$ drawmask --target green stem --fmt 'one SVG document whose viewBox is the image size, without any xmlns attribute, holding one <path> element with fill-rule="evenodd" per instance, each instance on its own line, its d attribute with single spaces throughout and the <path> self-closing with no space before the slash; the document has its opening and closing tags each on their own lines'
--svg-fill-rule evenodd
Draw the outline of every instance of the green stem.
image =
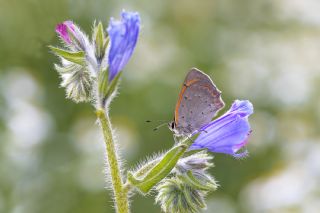
<svg viewBox="0 0 320 213">
<path fill-rule="evenodd" d="M 96 113 L 98 118 L 100 122 L 104 137 L 104 139 L 106 146 L 106 152 L 108 161 L 108 165 L 110 170 L 111 176 L 114 195 L 115 205 L 118 213 L 129 213 L 128 196 L 127 197 L 128 190 L 125 188 L 123 188 L 123 182 L 122 184 L 121 174 L 118 162 L 117 155 L 114 144 L 111 128 L 111 124 L 108 116 L 103 109 L 97 109 Z"/>
</svg>

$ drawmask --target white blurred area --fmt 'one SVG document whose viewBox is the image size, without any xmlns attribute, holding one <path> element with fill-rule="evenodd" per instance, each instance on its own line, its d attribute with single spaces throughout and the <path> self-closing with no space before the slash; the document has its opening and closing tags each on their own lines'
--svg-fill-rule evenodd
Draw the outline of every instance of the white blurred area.
<svg viewBox="0 0 320 213">
<path fill-rule="evenodd" d="M 319 212 L 320 202 L 320 146 L 319 141 L 304 141 L 300 142 L 295 142 L 292 144 L 287 144 L 284 148 L 288 154 L 293 156 L 285 156 L 283 166 L 276 169 L 265 177 L 258 178 L 246 186 L 240 196 L 240 200 L 247 212 L 296 212 L 315 213 Z"/>
<path fill-rule="evenodd" d="M 279 32 L 275 31 L 270 33 L 258 32 L 256 34 L 247 36 L 243 45 L 243 51 L 228 60 L 230 92 L 237 97 L 244 97 L 254 102 L 261 104 L 277 106 L 282 109 L 275 114 L 266 113 L 261 109 L 255 112 L 252 118 L 253 135 L 249 149 L 253 153 L 257 153 L 274 142 L 279 143 L 282 159 L 273 170 L 261 177 L 257 178 L 244 187 L 239 197 L 239 204 L 244 212 L 261 213 L 285 213 L 289 212 L 314 213 L 320 212 L 320 152 L 319 105 L 320 99 L 319 90 L 320 68 L 319 64 L 320 58 L 320 33 L 319 29 L 320 23 L 320 0 L 284 0 L 274 2 L 278 7 L 279 15 L 283 20 L 300 22 L 302 26 L 297 26 L 286 32 Z M 235 208 L 228 210 L 234 206 L 229 203 L 226 212 L 237 212 Z M 304 111 L 309 107 L 308 117 Z M 275 141 L 275 135 L 281 139 Z"/>
<path fill-rule="evenodd" d="M 317 26 L 320 26 L 320 15 L 319 11 L 320 5 L 320 1 L 316 0 L 283 0 L 281 1 L 273 0 L 277 5 L 278 3 L 280 11 L 284 18 L 291 19 L 295 19 L 305 23 Z"/>
<path fill-rule="evenodd" d="M 2 136 L 4 141 L 6 143 L 5 152 L 13 163 L 17 166 L 21 166 L 21 169 L 34 166 L 37 164 L 37 148 L 41 143 L 47 137 L 53 126 L 53 122 L 51 116 L 41 106 L 41 100 L 43 95 L 40 87 L 34 79 L 24 70 L 20 68 L 15 68 L 7 71 L 6 75 L 2 76 L 1 83 L 1 94 L 4 98 L 8 108 L 6 112 L 2 111 L 4 119 L 6 120 L 7 130 Z"/>
<path fill-rule="evenodd" d="M 11 68 L 1 75 L 0 84 L 0 94 L 3 98 L 7 107 L 1 110 L 1 119 L 5 120 L 6 127 L 6 131 L 0 133 L 0 137 L 3 149 L 0 158 L 2 163 L 0 169 L 2 183 L 13 187 L 11 191 L 12 195 L 11 199 L 15 204 L 12 211 L 19 213 L 24 211 L 31 202 L 27 195 L 33 192 L 37 192 L 41 191 L 48 180 L 47 175 L 38 175 L 35 177 L 32 175 L 38 171 L 39 163 L 39 153 L 38 151 L 42 144 L 54 127 L 53 119 L 48 112 L 41 106 L 43 95 L 41 88 L 33 77 L 25 70 L 21 68 Z M 3 209 L 8 209 L 7 202 L 3 202 Z M 2 203 L 0 194 L 0 213 Z"/>
<path fill-rule="evenodd" d="M 229 66 L 231 74 L 229 75 L 232 92 L 237 96 L 244 97 L 253 98 L 262 103 L 269 104 L 279 105 L 290 109 L 304 106 L 316 88 L 315 85 L 315 80 L 320 77 L 318 62 L 320 53 L 320 32 L 313 32 L 315 33 L 293 34 L 283 38 L 276 33 L 272 35 L 257 34 L 252 37 L 248 37 L 245 46 L 246 51 L 240 55 L 233 58 L 229 61 Z"/>
</svg>

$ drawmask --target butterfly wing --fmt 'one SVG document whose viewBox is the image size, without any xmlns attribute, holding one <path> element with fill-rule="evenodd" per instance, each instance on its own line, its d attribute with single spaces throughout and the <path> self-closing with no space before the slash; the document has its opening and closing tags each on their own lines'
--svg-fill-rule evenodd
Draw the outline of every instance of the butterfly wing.
<svg viewBox="0 0 320 213">
<path fill-rule="evenodd" d="M 198 130 L 204 125 L 210 122 L 216 114 L 224 105 L 224 103 L 221 98 L 221 93 L 211 80 L 209 76 L 205 74 L 201 71 L 195 68 L 192 68 L 187 75 L 179 95 L 175 110 L 175 133 L 182 135 L 187 135 L 192 133 L 196 130 Z"/>
</svg>

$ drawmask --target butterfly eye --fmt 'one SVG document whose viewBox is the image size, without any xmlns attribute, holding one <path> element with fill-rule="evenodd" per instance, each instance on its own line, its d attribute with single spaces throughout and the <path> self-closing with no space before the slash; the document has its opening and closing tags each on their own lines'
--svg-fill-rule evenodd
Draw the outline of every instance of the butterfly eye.
<svg viewBox="0 0 320 213">
<path fill-rule="evenodd" d="M 171 129 L 175 129 L 175 122 L 173 121 L 169 124 L 171 128 Z"/>
</svg>

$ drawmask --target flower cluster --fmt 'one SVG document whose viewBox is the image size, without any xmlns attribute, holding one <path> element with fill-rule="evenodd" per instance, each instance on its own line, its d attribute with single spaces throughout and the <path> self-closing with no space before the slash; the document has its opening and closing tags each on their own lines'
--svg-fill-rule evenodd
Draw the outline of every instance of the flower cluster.
<svg viewBox="0 0 320 213">
<path fill-rule="evenodd" d="M 92 41 L 90 41 L 87 35 L 82 32 L 78 26 L 69 20 L 57 25 L 56 30 L 66 49 L 62 49 L 55 47 L 50 47 L 53 52 L 61 58 L 61 65 L 55 65 L 56 70 L 58 71 L 62 78 L 61 86 L 66 88 L 67 97 L 77 102 L 90 101 L 96 101 L 98 106 L 102 107 L 107 103 L 107 99 L 111 97 L 115 93 L 121 71 L 128 62 L 135 48 L 138 39 L 140 28 L 140 18 L 138 13 L 134 12 L 127 12 L 123 11 L 121 15 L 121 20 L 116 21 L 112 18 L 107 29 L 107 36 L 102 23 L 94 24 L 92 36 Z"/>
</svg>

